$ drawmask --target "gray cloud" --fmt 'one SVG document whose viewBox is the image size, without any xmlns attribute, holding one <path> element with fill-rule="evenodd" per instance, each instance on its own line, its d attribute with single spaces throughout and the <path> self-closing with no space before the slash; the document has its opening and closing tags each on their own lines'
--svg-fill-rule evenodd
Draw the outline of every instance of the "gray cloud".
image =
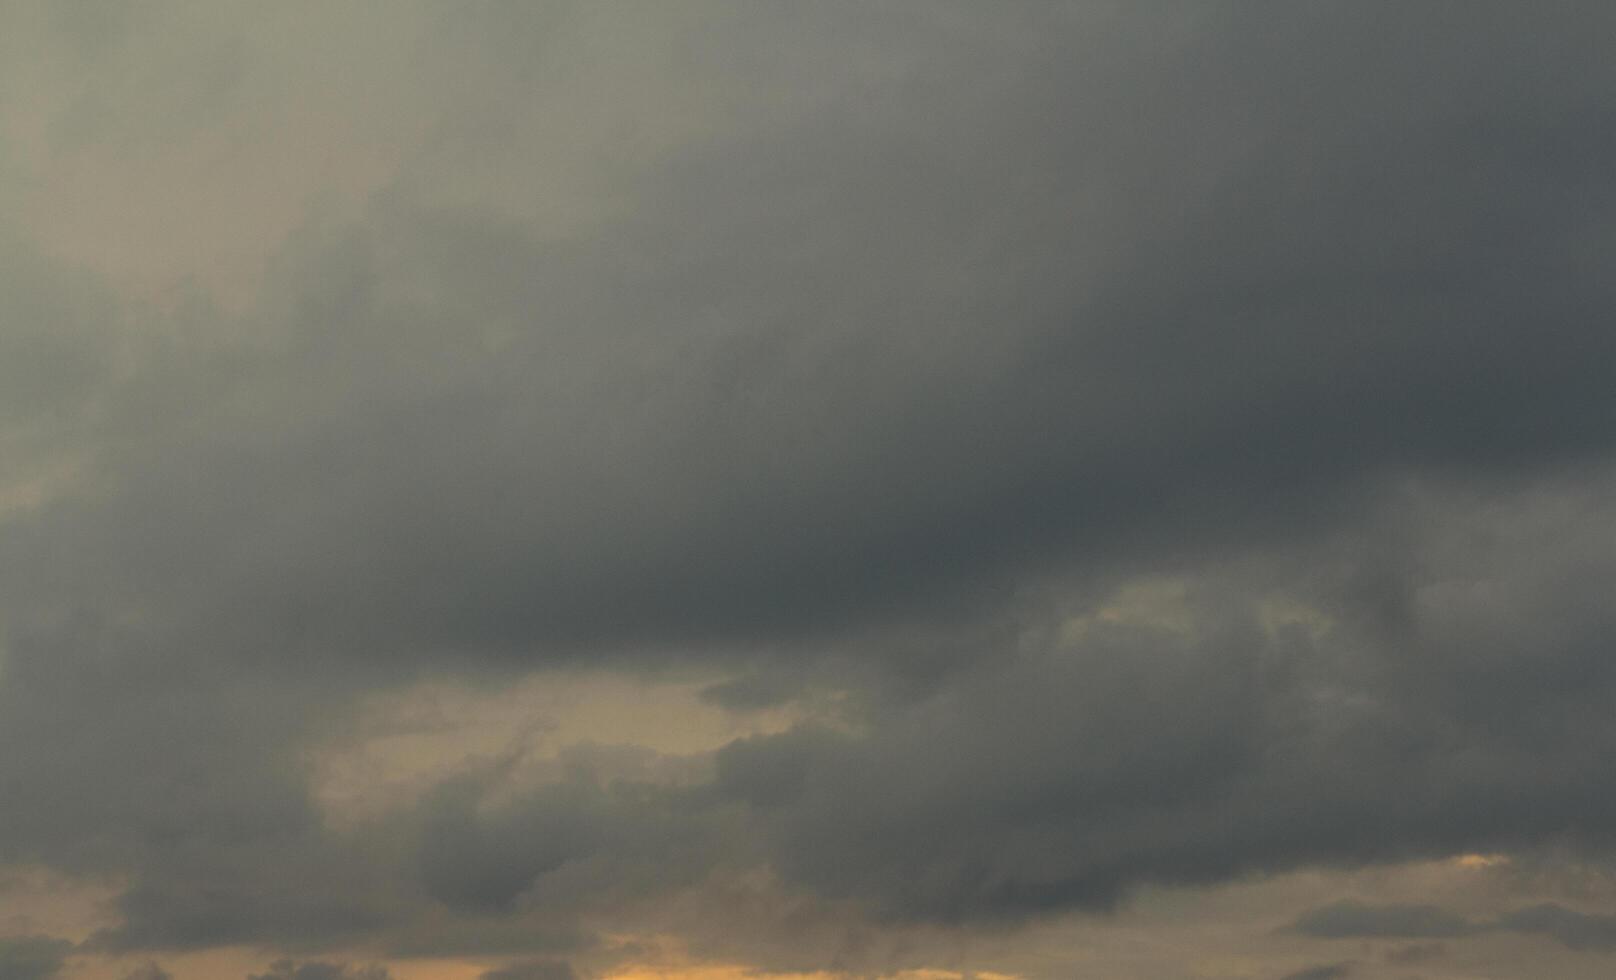
<svg viewBox="0 0 1616 980">
<path fill-rule="evenodd" d="M 1352 972 L 1352 963 L 1338 963 L 1317 966 L 1303 969 L 1286 975 L 1280 980 L 1339 980 Z"/>
<path fill-rule="evenodd" d="M 1526 846 L 1552 833 L 1604 847 L 1612 802 L 1595 777 L 1609 744 L 1597 706 L 1559 676 L 1601 677 L 1605 604 L 1558 583 L 1609 580 L 1608 559 L 1569 543 L 1606 521 L 1552 497 L 1513 514 L 1520 527 L 1481 558 L 1469 545 L 1473 524 L 1444 505 L 1451 526 L 1427 525 L 1413 560 L 1422 570 L 1383 582 L 1402 596 L 1395 619 L 1361 594 L 1365 575 L 1385 576 L 1384 560 L 1311 552 L 1298 563 L 1322 577 L 1288 582 L 1337 619 L 1328 633 L 1267 628 L 1237 568 L 1204 569 L 1166 623 L 1093 624 L 1076 640 L 1046 628 L 1047 646 L 1004 651 L 917 701 L 882 704 L 862 735 L 805 729 L 733 744 L 718 755 L 719 791 L 748 804 L 776 849 L 776 867 L 829 895 L 874 897 L 897 915 L 954 918 L 1033 912 L 1067 904 L 1110 905 L 1137 880 L 1212 881 L 1242 868 L 1375 860 L 1394 839 L 1402 857 Z M 1509 664 L 1513 699 L 1500 703 L 1483 663 Z M 1287 573 L 1263 560 L 1257 574 L 1281 578 Z M 1470 598 L 1508 594 L 1507 607 Z M 1531 804 L 1515 802 L 1529 785 Z"/>
<path fill-rule="evenodd" d="M 1425 905 L 1371 905 L 1355 902 L 1343 902 L 1306 912 L 1291 926 L 1296 932 L 1320 938 L 1449 938 L 1489 932 L 1515 932 L 1547 936 L 1572 950 L 1616 951 L 1616 916 L 1583 913 L 1555 903 L 1544 903 L 1516 910 L 1491 920 L 1473 920 L 1437 907 Z"/>
<path fill-rule="evenodd" d="M 450 957 L 458 955 L 508 955 L 552 957 L 598 951 L 599 939 L 576 921 L 576 917 L 547 910 L 534 914 L 467 915 L 463 905 L 456 916 L 446 919 L 425 917 L 393 932 L 386 950 L 389 956 L 416 957 Z"/>
<path fill-rule="evenodd" d="M 0 514 L 0 856 L 132 881 L 97 949 L 185 949 L 261 942 L 302 953 L 368 938 L 405 948 L 517 950 L 590 937 L 584 918 L 699 889 L 714 875 L 767 868 L 790 895 L 855 905 L 875 921 L 1000 922 L 1117 903 L 1138 883 L 1216 882 L 1242 873 L 1568 842 L 1610 847 L 1610 723 L 1612 370 L 1610 64 L 1604 9 L 1473 4 L 1465 10 L 1199 3 L 1146 12 L 1013 7 L 636 10 L 401 7 L 386 29 L 330 12 L 331 89 L 269 31 L 184 21 L 180 8 L 44 18 L 78 80 L 39 109 L 46 173 L 172 147 L 214 132 L 230 145 L 296 147 L 256 122 L 349 103 L 390 138 L 386 186 L 349 211 L 294 222 L 250 303 L 133 301 L 41 239 L 0 242 L 0 490 L 27 502 Z M 306 753 L 345 724 L 357 698 L 429 676 L 500 677 L 561 666 L 734 675 L 706 689 L 707 702 L 744 712 L 834 695 L 840 714 L 722 748 L 710 783 L 670 787 L 588 773 L 511 795 L 497 773 L 466 771 L 358 836 L 327 828 L 309 795 Z M 1297 924 L 1312 935 L 1457 936 L 1471 927 L 1436 908 L 1338 905 Z M 1601 949 L 1603 920 L 1542 907 L 1506 927 Z M 1176 583 L 1173 608 L 1122 617 L 1109 603 L 1140 580 Z M 1274 621 L 1277 598 L 1307 613 Z"/>
<path fill-rule="evenodd" d="M 1413 943 L 1386 951 L 1385 960 L 1390 963 L 1409 964 L 1425 962 L 1442 957 L 1447 952 L 1447 948 L 1443 943 L 1432 942 L 1428 943 Z"/>
<path fill-rule="evenodd" d="M 1572 950 L 1616 951 L 1616 916 L 1586 914 L 1551 903 L 1546 903 L 1511 912 L 1497 921 L 1495 928 L 1506 930 L 1547 935 Z"/>
<path fill-rule="evenodd" d="M 1465 936 L 1478 930 L 1465 916 L 1432 905 L 1371 905 L 1353 901 L 1345 901 L 1310 911 L 1298 919 L 1291 928 L 1306 935 L 1322 938 L 1376 937 L 1381 938 L 1437 938 Z"/>
<path fill-rule="evenodd" d="M 192 649 L 272 645 L 276 659 L 337 644 L 351 654 L 510 651 L 533 657 L 616 639 L 775 635 L 971 592 L 1031 565 L 1195 546 L 1212 533 L 1295 533 L 1294 519 L 1376 474 L 1417 465 L 1501 471 L 1608 448 L 1614 425 L 1603 368 L 1616 351 L 1584 313 L 1609 301 L 1592 266 L 1544 263 L 1580 248 L 1600 226 L 1602 149 L 1585 114 L 1607 68 L 1539 77 L 1530 96 L 1497 101 L 1465 57 L 1500 46 L 1518 24 L 1478 17 L 1464 38 L 1414 16 L 1407 28 L 1436 46 L 1417 58 L 1337 9 L 1249 28 L 1238 11 L 1206 14 L 1191 57 L 1159 59 L 1148 23 L 1108 26 L 1138 60 L 1071 58 L 1057 25 L 1032 15 L 974 49 L 888 81 L 887 111 L 868 118 L 835 93 L 749 140 L 696 143 L 635 179 L 636 215 L 585 240 L 550 243 L 523 226 L 383 200 L 356 227 L 331 229 L 283 255 L 252 348 L 148 353 L 111 403 L 130 427 L 100 454 L 112 498 L 63 506 L 11 536 L 13 548 L 46 564 L 69 533 L 101 561 L 83 573 L 84 602 L 139 603 L 162 641 Z M 1359 65 L 1318 60 L 1342 33 L 1377 65 L 1377 90 L 1362 92 Z M 836 52 L 860 26 L 828 19 L 803 40 Z M 1068 98 L 1099 87 L 1140 91 L 1144 106 Z M 900 50 L 945 41 L 949 28 L 919 25 Z M 1386 104 L 1399 82 L 1428 91 L 1417 104 Z M 988 86 L 970 69 L 1009 61 Z M 1208 85 L 1228 93 L 1226 103 L 1202 104 Z M 1283 191 L 1305 161 L 1310 182 Z"/>
<path fill-rule="evenodd" d="M 104 950 L 192 949 L 251 942 L 271 942 L 283 949 L 318 949 L 373 932 L 393 920 L 409 903 L 378 895 L 376 868 L 344 848 L 296 835 L 277 848 L 242 842 L 227 850 L 182 848 L 160 853 L 116 902 L 124 922 L 91 937 L 90 946 Z"/>
<path fill-rule="evenodd" d="M 73 947 L 72 943 L 51 937 L 35 936 L 0 939 L 0 980 L 48 980 L 59 975 Z"/>
</svg>

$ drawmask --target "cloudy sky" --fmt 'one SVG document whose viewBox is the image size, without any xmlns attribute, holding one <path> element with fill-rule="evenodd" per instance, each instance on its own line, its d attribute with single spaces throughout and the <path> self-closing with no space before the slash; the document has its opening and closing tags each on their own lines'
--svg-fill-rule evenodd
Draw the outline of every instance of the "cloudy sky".
<svg viewBox="0 0 1616 980">
<path fill-rule="evenodd" d="M 1616 956 L 1616 6 L 1598 2 L 590 2 L 41 2 L 0 2 L 0 980 L 1429 980 L 1610 977 Z"/>
</svg>

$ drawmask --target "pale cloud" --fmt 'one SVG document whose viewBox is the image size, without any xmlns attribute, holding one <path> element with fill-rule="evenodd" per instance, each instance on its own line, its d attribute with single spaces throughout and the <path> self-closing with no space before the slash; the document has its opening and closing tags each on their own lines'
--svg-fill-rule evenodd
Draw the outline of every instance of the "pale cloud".
<svg viewBox="0 0 1616 980">
<path fill-rule="evenodd" d="M 793 704 L 739 714 L 721 709 L 700 696 L 713 680 L 659 681 L 608 674 L 557 672 L 490 687 L 450 682 L 430 682 L 365 698 L 356 707 L 349 729 L 311 752 L 313 794 L 332 819 L 346 824 L 415 803 L 435 785 L 472 765 L 499 765 L 505 770 L 500 793 L 503 798 L 563 778 L 570 764 L 607 765 L 610 777 L 673 785 L 697 783 L 711 777 L 706 755 L 739 737 L 781 732 L 805 720 L 803 707 Z"/>
</svg>

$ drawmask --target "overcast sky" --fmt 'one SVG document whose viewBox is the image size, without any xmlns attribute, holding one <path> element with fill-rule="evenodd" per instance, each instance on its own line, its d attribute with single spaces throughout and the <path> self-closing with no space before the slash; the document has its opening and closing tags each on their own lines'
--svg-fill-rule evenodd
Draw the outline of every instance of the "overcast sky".
<svg viewBox="0 0 1616 980">
<path fill-rule="evenodd" d="M 1184 980 L 1592 980 L 1616 973 L 1616 9 L 1601 2 L 589 2 L 0 2 L 0 980 Z"/>
</svg>

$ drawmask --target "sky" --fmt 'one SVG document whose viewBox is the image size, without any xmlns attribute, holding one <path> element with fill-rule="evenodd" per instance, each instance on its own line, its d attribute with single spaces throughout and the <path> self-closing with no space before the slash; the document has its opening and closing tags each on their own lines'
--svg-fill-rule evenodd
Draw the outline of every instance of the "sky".
<svg viewBox="0 0 1616 980">
<path fill-rule="evenodd" d="M 1595 980 L 1616 964 L 1616 59 L 1616 7 L 1599 2 L 650 2 L 0 2 L 0 980 Z"/>
</svg>

